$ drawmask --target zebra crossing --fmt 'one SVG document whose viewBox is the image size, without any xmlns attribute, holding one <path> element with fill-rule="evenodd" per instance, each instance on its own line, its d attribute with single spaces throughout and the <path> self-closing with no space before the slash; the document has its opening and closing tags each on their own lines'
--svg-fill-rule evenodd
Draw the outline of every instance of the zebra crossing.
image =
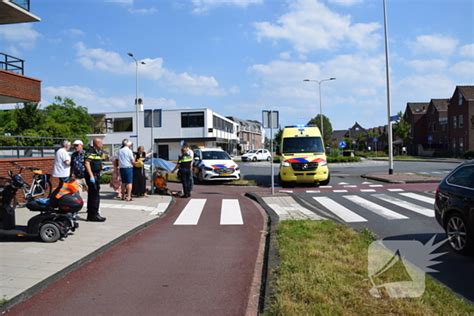
<svg viewBox="0 0 474 316">
<path fill-rule="evenodd" d="M 161 202 L 155 207 L 151 206 L 137 205 L 133 205 L 129 203 L 123 204 L 125 203 L 101 203 L 100 206 L 101 209 L 120 209 L 135 210 L 147 212 L 150 216 L 159 216 L 163 214 L 166 210 L 168 207 L 170 203 L 168 202 Z M 85 201 L 84 205 L 87 205 L 87 201 Z"/>
<path fill-rule="evenodd" d="M 190 200 L 182 210 L 175 221 L 174 221 L 173 225 L 178 226 L 193 226 L 198 225 L 200 219 L 202 215 L 205 210 L 207 199 L 203 198 L 194 198 Z M 244 225 L 240 203 L 238 199 L 222 199 L 221 202 L 220 215 L 220 219 L 219 224 L 223 226 L 228 225 Z"/>
<path fill-rule="evenodd" d="M 335 194 L 325 195 L 311 194 L 310 199 L 314 202 L 317 209 L 321 208 L 327 212 L 334 215 L 338 218 L 347 223 L 361 223 L 368 222 L 369 218 L 380 217 L 380 219 L 392 221 L 395 220 L 406 220 L 421 216 L 421 218 L 432 218 L 435 216 L 433 207 L 435 199 L 424 194 L 411 192 L 405 192 L 401 189 L 390 192 L 363 194 Z"/>
</svg>

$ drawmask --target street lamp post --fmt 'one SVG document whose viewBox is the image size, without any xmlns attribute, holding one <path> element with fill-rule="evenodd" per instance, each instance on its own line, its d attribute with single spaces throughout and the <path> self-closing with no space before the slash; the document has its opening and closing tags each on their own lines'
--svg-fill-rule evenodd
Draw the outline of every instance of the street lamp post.
<svg viewBox="0 0 474 316">
<path fill-rule="evenodd" d="M 307 82 L 317 82 L 319 87 L 319 94 L 320 112 L 320 118 L 321 134 L 324 141 L 324 127 L 323 120 L 322 103 L 321 88 L 321 84 L 326 81 L 329 81 L 337 79 L 333 77 L 331 78 L 330 78 L 319 80 L 305 79 L 302 81 Z"/>
<path fill-rule="evenodd" d="M 388 144 L 389 164 L 389 168 L 388 172 L 390 175 L 393 174 L 393 138 L 392 133 L 391 110 L 391 106 L 390 83 L 389 59 L 388 33 L 387 22 L 387 17 L 386 0 L 383 1 L 384 19 L 384 30 L 385 50 L 386 72 L 387 106 L 388 128 Z"/>
<path fill-rule="evenodd" d="M 139 104 L 140 104 L 138 96 L 139 92 L 138 70 L 139 63 L 144 65 L 146 63 L 143 61 L 138 61 L 135 57 L 133 53 L 128 53 L 128 57 L 129 56 L 135 61 L 136 67 L 136 96 L 135 100 L 136 114 L 136 145 L 138 148 L 139 140 Z"/>
</svg>

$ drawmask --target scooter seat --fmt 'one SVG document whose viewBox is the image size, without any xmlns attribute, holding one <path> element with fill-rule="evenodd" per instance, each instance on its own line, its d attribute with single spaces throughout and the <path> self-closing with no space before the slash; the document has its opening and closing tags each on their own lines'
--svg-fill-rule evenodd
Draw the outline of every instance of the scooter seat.
<svg viewBox="0 0 474 316">
<path fill-rule="evenodd" d="M 53 209 L 49 202 L 49 199 L 44 198 L 41 198 L 37 199 L 31 200 L 27 202 L 26 207 L 31 211 L 39 212 L 43 212 L 52 211 Z"/>
</svg>

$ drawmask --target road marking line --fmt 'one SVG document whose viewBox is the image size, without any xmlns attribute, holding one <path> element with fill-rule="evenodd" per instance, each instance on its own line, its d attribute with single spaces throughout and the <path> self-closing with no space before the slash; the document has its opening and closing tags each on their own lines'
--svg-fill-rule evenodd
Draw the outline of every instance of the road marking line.
<svg viewBox="0 0 474 316">
<path fill-rule="evenodd" d="M 366 185 L 372 184 L 372 182 L 364 182 L 361 184 Z"/>
<path fill-rule="evenodd" d="M 396 188 L 392 189 L 386 189 L 390 192 L 403 192 L 404 190 L 399 188 Z"/>
<path fill-rule="evenodd" d="M 191 199 L 176 220 L 173 225 L 197 225 L 207 199 Z"/>
<path fill-rule="evenodd" d="M 398 193 L 403 196 L 404 196 L 420 201 L 425 202 L 429 204 L 434 205 L 435 203 L 435 199 L 423 195 L 412 193 Z"/>
<path fill-rule="evenodd" d="M 345 185 L 342 187 L 347 188 L 355 188 L 358 186 L 356 185 Z"/>
<path fill-rule="evenodd" d="M 431 172 L 434 174 L 442 174 L 442 172 L 436 171 Z"/>
<path fill-rule="evenodd" d="M 359 196 L 355 195 L 348 195 L 343 197 L 354 203 L 361 206 L 370 211 L 374 213 L 390 220 L 395 219 L 407 219 L 409 218 L 405 216 L 390 210 L 382 206 L 365 199 Z"/>
<path fill-rule="evenodd" d="M 429 217 L 434 217 L 434 210 L 419 206 L 415 204 L 393 197 L 389 196 L 385 194 L 374 194 L 373 196 L 377 198 L 387 202 L 406 209 L 420 214 Z"/>
<path fill-rule="evenodd" d="M 420 174 L 429 175 L 429 172 L 417 172 Z"/>
<path fill-rule="evenodd" d="M 331 188 L 334 186 L 328 186 L 330 185 L 326 186 L 321 186 L 318 188 Z"/>
<path fill-rule="evenodd" d="M 284 193 L 293 193 L 293 190 L 279 190 L 279 192 Z"/>
<path fill-rule="evenodd" d="M 376 190 L 374 189 L 361 189 L 360 192 L 376 192 Z"/>
<path fill-rule="evenodd" d="M 333 190 L 334 193 L 346 193 L 349 191 L 347 190 Z"/>
<path fill-rule="evenodd" d="M 369 185 L 369 187 L 382 187 L 384 186 L 380 184 L 377 184 L 373 185 Z"/>
<path fill-rule="evenodd" d="M 313 197 L 313 200 L 314 199 L 321 204 L 327 209 L 346 222 L 366 222 L 367 220 L 343 206 L 329 198 L 325 197 Z"/>
<path fill-rule="evenodd" d="M 318 190 L 307 190 L 306 193 L 320 193 L 320 191 Z"/>
<path fill-rule="evenodd" d="M 404 174 L 409 175 L 413 175 L 415 174 L 411 172 L 407 172 Z"/>
<path fill-rule="evenodd" d="M 165 212 L 169 204 L 170 203 L 159 203 L 155 209 L 148 215 L 153 216 L 155 216 L 161 214 Z"/>
<path fill-rule="evenodd" d="M 222 202 L 221 210 L 220 225 L 243 225 L 243 219 L 242 217 L 240 205 L 238 199 L 223 199 Z"/>
<path fill-rule="evenodd" d="M 338 185 L 347 185 L 350 183 L 343 182 L 339 182 Z"/>
</svg>

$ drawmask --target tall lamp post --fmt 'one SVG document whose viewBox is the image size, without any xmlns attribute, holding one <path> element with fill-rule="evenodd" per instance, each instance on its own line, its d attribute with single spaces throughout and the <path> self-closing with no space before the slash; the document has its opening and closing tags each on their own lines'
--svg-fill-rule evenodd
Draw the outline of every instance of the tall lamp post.
<svg viewBox="0 0 474 316">
<path fill-rule="evenodd" d="M 143 61 L 139 61 L 135 58 L 134 54 L 129 52 L 128 55 L 129 56 L 135 61 L 136 67 L 136 96 L 135 100 L 136 114 L 136 145 L 138 148 L 139 140 L 139 106 L 141 102 L 140 101 L 138 97 L 139 91 L 138 71 L 138 68 L 139 64 L 143 64 L 144 66 L 145 62 Z"/>
<path fill-rule="evenodd" d="M 319 94 L 320 112 L 320 118 L 321 134 L 324 141 L 324 129 L 323 120 L 322 103 L 321 88 L 321 84 L 326 81 L 330 81 L 335 80 L 337 79 L 333 77 L 331 78 L 330 78 L 319 80 L 305 79 L 302 81 L 307 82 L 314 82 L 318 83 L 319 89 Z"/>
<path fill-rule="evenodd" d="M 388 33 L 387 22 L 387 17 L 386 0 L 383 0 L 384 20 L 384 34 L 385 50 L 386 72 L 387 106 L 388 128 L 388 144 L 389 164 L 389 168 L 388 172 L 390 175 L 393 174 L 393 139 L 392 130 L 391 107 L 390 83 L 389 59 Z"/>
</svg>

